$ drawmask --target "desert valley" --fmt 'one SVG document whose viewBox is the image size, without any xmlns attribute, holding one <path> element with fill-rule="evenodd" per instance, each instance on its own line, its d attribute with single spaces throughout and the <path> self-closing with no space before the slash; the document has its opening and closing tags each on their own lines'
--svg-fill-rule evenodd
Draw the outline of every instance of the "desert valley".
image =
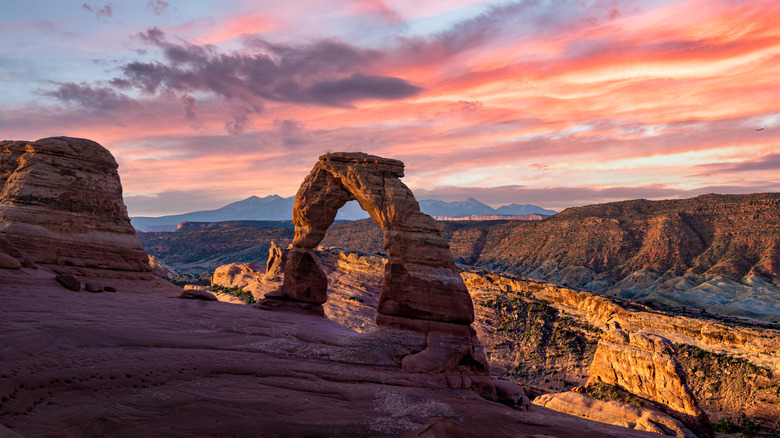
<svg viewBox="0 0 780 438">
<path fill-rule="evenodd" d="M 57 136 L 32 142 L 3 141 L 0 150 L 0 436 L 498 436 L 777 436 L 780 426 L 780 194 L 712 195 L 669 201 L 636 200 L 571 208 L 540 220 L 436 221 L 422 212 L 411 191 L 403 184 L 404 162 L 358 153 L 332 153 L 321 156 L 295 198 L 291 221 L 184 222 L 173 232 L 136 232 L 127 216 L 115 159 L 105 148 L 89 140 Z M 340 208 L 354 199 L 371 218 L 333 223 Z"/>
</svg>

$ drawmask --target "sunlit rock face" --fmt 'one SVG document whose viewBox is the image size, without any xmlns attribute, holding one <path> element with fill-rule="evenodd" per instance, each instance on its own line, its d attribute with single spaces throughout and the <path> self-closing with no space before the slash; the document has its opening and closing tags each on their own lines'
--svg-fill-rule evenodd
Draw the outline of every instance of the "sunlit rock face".
<svg viewBox="0 0 780 438">
<path fill-rule="evenodd" d="M 100 277 L 107 284 L 132 290 L 132 284 L 123 281 L 137 281 L 154 283 L 155 287 L 142 289 L 162 294 L 174 294 L 177 288 L 152 276 L 147 256 L 130 223 L 122 197 L 122 188 L 117 169 L 118 165 L 111 153 L 97 143 L 86 139 L 55 137 L 32 142 L 8 141 L 0 142 L 0 237 L 18 252 L 18 257 L 33 263 L 47 267 L 57 273 L 67 273 L 81 278 Z"/>
<path fill-rule="evenodd" d="M 604 383 L 617 386 L 642 397 L 665 405 L 688 422 L 706 427 L 709 422 L 707 416 L 698 406 L 696 401 L 686 383 L 686 376 L 675 356 L 675 351 L 671 342 L 665 338 L 654 334 L 629 332 L 615 327 L 603 335 L 600 341 L 590 369 L 590 376 L 586 385 Z"/>
</svg>

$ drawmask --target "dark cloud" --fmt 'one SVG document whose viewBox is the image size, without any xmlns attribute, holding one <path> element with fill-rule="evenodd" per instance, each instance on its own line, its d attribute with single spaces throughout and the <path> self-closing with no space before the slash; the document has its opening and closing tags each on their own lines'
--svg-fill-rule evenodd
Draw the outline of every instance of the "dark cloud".
<svg viewBox="0 0 780 438">
<path fill-rule="evenodd" d="M 745 161 L 737 163 L 716 163 L 696 166 L 694 170 L 701 171 L 695 175 L 690 175 L 693 177 L 712 176 L 711 175 L 735 173 L 761 171 L 776 171 L 780 170 L 780 154 L 776 154 L 767 155 L 758 160 L 752 161 Z"/>
<path fill-rule="evenodd" d="M 245 42 L 250 53 L 222 53 L 212 46 L 169 42 L 162 30 L 151 28 L 136 36 L 144 43 L 158 47 L 164 55 L 164 61 L 148 62 L 131 62 L 122 67 L 123 76 L 113 79 L 110 84 L 120 88 L 136 88 L 150 95 L 165 90 L 181 93 L 209 92 L 224 98 L 250 102 L 254 105 L 263 100 L 343 107 L 364 99 L 393 100 L 417 95 L 422 89 L 400 78 L 362 74 L 363 70 L 381 57 L 378 52 L 356 48 L 340 42 L 327 40 L 300 46 L 274 44 L 258 38 L 247 38 Z"/>
<path fill-rule="evenodd" d="M 432 35 L 421 37 L 400 39 L 401 45 L 398 55 L 403 58 L 429 62 L 451 57 L 473 48 L 481 47 L 488 43 L 504 40 L 508 43 L 516 43 L 518 39 L 530 39 L 553 34 L 565 27 L 569 27 L 579 19 L 595 13 L 586 9 L 579 0 L 563 0 L 555 2 L 553 7 L 547 2 L 532 0 L 523 0 L 489 7 L 480 14 L 456 23 L 447 29 Z"/>
<path fill-rule="evenodd" d="M 419 93 L 422 89 L 398 78 L 378 76 L 370 76 L 355 74 L 350 77 L 332 82 L 322 82 L 314 84 L 303 94 L 313 101 L 332 106 L 349 106 L 349 102 L 366 99 L 395 100 L 410 97 Z"/>
<path fill-rule="evenodd" d="M 232 120 L 225 122 L 224 126 L 229 135 L 236 136 L 243 134 L 247 127 L 251 127 L 251 121 L 250 116 L 253 114 L 259 113 L 263 110 L 262 105 L 253 105 L 249 106 L 236 106 L 229 112 L 232 117 Z"/>
<path fill-rule="evenodd" d="M 94 14 L 99 19 L 103 17 L 112 17 L 113 11 L 113 6 L 111 3 L 107 4 L 102 7 L 88 5 L 87 3 L 82 3 L 82 9 L 86 10 Z"/>
<path fill-rule="evenodd" d="M 185 119 L 190 123 L 190 127 L 195 130 L 199 129 L 201 125 L 198 119 L 196 109 L 197 111 L 197 102 L 195 98 L 189 95 L 184 94 L 180 99 L 185 113 Z"/>
<path fill-rule="evenodd" d="M 87 109 L 100 110 L 113 110 L 123 108 L 131 104 L 132 100 L 125 95 L 120 93 L 109 87 L 93 86 L 83 83 L 79 84 L 71 82 L 65 83 L 54 83 L 58 85 L 57 90 L 43 91 L 40 93 L 47 96 L 54 97 L 68 104 L 74 104 Z"/>
<path fill-rule="evenodd" d="M 273 124 L 276 129 L 279 139 L 284 146 L 298 146 L 310 143 L 312 139 L 312 135 L 307 131 L 302 123 L 296 120 L 286 119 L 282 120 L 276 119 Z"/>
<path fill-rule="evenodd" d="M 147 8 L 157 15 L 162 15 L 166 10 L 169 6 L 168 2 L 161 0 L 154 0 L 148 2 L 146 6 Z"/>
</svg>

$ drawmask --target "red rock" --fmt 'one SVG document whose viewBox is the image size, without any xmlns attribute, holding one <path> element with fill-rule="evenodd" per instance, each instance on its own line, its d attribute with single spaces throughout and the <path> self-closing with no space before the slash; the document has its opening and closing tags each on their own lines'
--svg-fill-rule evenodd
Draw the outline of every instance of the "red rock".
<svg viewBox="0 0 780 438">
<path fill-rule="evenodd" d="M 271 245 L 269 249 L 269 254 L 266 266 L 266 271 L 262 280 L 269 281 L 277 279 L 284 271 L 287 260 L 287 252 L 280 247 L 273 241 L 271 241 Z"/>
<path fill-rule="evenodd" d="M 23 266 L 17 259 L 3 252 L 0 252 L 0 268 L 11 269 L 19 269 Z"/>
<path fill-rule="evenodd" d="M 101 292 L 103 292 L 103 288 L 100 285 L 93 282 L 86 282 L 85 285 L 85 290 L 88 292 L 96 293 Z"/>
<path fill-rule="evenodd" d="M 58 282 L 68 289 L 75 291 L 80 291 L 81 287 L 81 282 L 72 275 L 68 274 L 60 274 L 55 277 Z"/>
<path fill-rule="evenodd" d="M 212 293 L 204 290 L 194 289 L 185 289 L 178 298 L 189 299 L 193 299 L 211 301 L 218 301 L 217 297 Z"/>
<path fill-rule="evenodd" d="M 127 290 L 150 291 L 161 295 L 176 296 L 180 289 L 152 275 L 147 256 L 130 223 L 122 197 L 122 188 L 117 170 L 118 166 L 110 152 L 91 140 L 65 137 L 54 137 L 31 142 L 0 141 L 0 239 L 19 249 L 20 255 L 56 272 L 56 266 L 73 266 L 80 275 L 105 279 L 129 286 Z"/>
<path fill-rule="evenodd" d="M 711 435 L 708 417 L 699 407 L 697 402 L 687 385 L 685 373 L 676 358 L 674 348 L 670 340 L 654 334 L 627 332 L 619 328 L 607 331 L 600 340 L 590 369 L 590 375 L 586 387 L 602 383 L 617 386 L 629 392 L 664 405 L 670 409 L 670 414 L 681 420 L 693 430 Z"/>
</svg>

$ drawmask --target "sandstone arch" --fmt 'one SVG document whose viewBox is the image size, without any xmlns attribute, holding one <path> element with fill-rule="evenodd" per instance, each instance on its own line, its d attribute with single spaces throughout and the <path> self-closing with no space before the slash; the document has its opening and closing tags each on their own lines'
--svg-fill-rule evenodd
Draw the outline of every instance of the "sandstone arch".
<svg viewBox="0 0 780 438">
<path fill-rule="evenodd" d="M 441 235 L 434 219 L 422 213 L 411 191 L 400 179 L 404 174 L 404 165 L 401 161 L 383 158 L 363 153 L 332 153 L 321 156 L 297 192 L 293 212 L 295 232 L 292 248 L 288 254 L 283 288 L 276 294 L 267 294 L 266 299 L 298 302 L 306 309 L 321 312 L 321 305 L 327 301 L 327 277 L 318 265 L 313 250 L 320 242 L 342 206 L 350 200 L 356 200 L 383 229 L 385 251 L 388 256 L 378 308 L 377 324 L 411 329 L 428 334 L 428 349 L 403 364 L 407 368 L 431 371 L 464 368 L 486 372 L 485 359 L 471 325 L 474 319 L 473 302 L 458 272 L 447 243 Z"/>
</svg>

